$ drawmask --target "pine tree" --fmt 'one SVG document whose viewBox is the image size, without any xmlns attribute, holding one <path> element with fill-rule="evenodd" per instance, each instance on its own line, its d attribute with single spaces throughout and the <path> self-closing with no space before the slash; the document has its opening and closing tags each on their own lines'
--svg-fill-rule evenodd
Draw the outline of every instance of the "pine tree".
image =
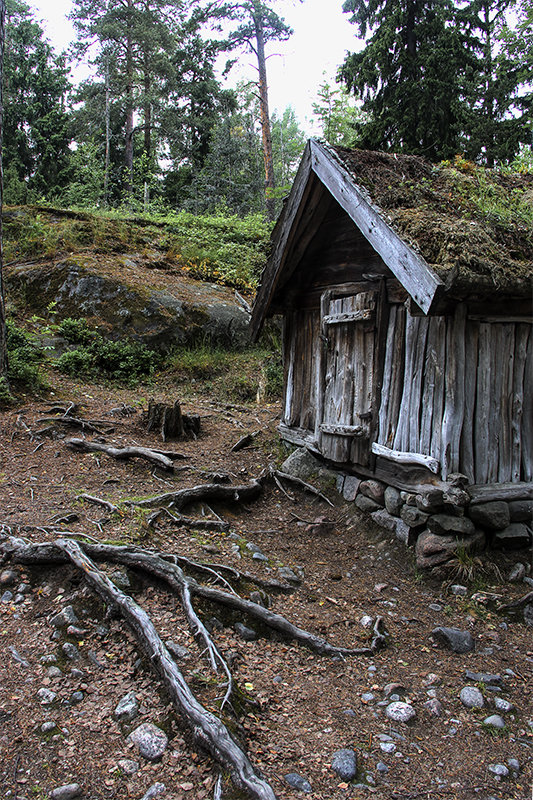
<svg viewBox="0 0 533 800">
<path fill-rule="evenodd" d="M 6 36 L 4 74 L 5 99 L 4 120 L 4 157 L 6 165 L 6 198 L 8 202 L 26 202 L 29 197 L 54 197 L 69 180 L 70 144 L 69 116 L 65 110 L 65 98 L 69 88 L 68 73 L 64 56 L 56 57 L 44 37 L 42 29 L 33 19 L 29 6 L 18 0 L 7 0 L 6 13 Z"/>
<path fill-rule="evenodd" d="M 98 45 L 92 58 L 100 78 L 100 89 L 91 96 L 98 104 L 102 117 L 100 127 L 103 136 L 103 97 L 105 101 L 106 131 L 122 138 L 123 187 L 125 195 L 131 199 L 135 183 L 135 193 L 142 192 L 147 200 L 147 190 L 159 171 L 159 157 L 162 147 L 175 159 L 179 141 L 194 150 L 200 140 L 206 152 L 205 132 L 200 132 L 200 122 L 208 129 L 213 122 L 213 109 L 219 88 L 214 78 L 213 63 L 217 53 L 216 47 L 201 40 L 198 32 L 203 16 L 189 12 L 181 0 L 120 0 L 112 3 L 107 0 L 76 0 L 72 16 L 78 35 L 77 52 L 80 56 Z M 106 150 L 112 161 L 113 150 L 106 132 Z M 206 124 L 204 109 L 209 106 L 210 122 Z M 182 150 L 179 158 L 189 158 Z M 199 122 L 195 129 L 193 119 Z M 186 120 L 188 106 L 190 113 Z"/>
<path fill-rule="evenodd" d="M 533 75 L 533 53 L 527 54 L 527 24 L 519 25 L 515 33 L 506 26 L 507 13 L 516 5 L 515 0 L 472 0 L 460 13 L 462 26 L 469 30 L 472 49 L 476 59 L 465 84 L 465 96 L 468 101 L 469 111 L 466 122 L 463 149 L 468 157 L 482 161 L 489 166 L 511 161 L 522 143 L 531 142 L 531 119 L 532 103 L 531 82 Z M 528 8 L 525 2 L 521 8 Z"/>
<path fill-rule="evenodd" d="M 369 30 L 372 34 L 361 52 L 349 54 L 340 70 L 340 76 L 348 88 L 364 100 L 363 110 L 371 115 L 369 119 L 356 125 L 359 146 L 372 149 L 395 150 L 424 155 L 433 160 L 452 156 L 458 151 L 464 111 L 461 101 L 461 80 L 471 59 L 464 41 L 469 36 L 452 23 L 456 9 L 450 0 L 346 0 L 342 10 L 352 14 L 351 21 L 358 26 L 360 35 L 364 38 Z"/>
<path fill-rule="evenodd" d="M 275 179 L 272 146 L 272 135 L 269 108 L 268 88 L 266 64 L 266 46 L 269 42 L 287 40 L 293 31 L 271 6 L 271 3 L 260 0 L 245 0 L 224 6 L 218 11 L 228 19 L 240 22 L 228 38 L 228 46 L 232 48 L 245 47 L 251 51 L 257 59 L 258 75 L 257 85 L 259 98 L 265 179 L 266 205 L 267 213 L 270 219 L 274 219 L 276 207 L 274 195 Z"/>
</svg>

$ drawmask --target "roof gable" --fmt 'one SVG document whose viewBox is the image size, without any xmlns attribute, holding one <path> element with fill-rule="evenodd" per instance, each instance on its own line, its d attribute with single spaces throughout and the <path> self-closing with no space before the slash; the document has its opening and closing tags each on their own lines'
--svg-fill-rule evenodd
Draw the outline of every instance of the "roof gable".
<svg viewBox="0 0 533 800">
<path fill-rule="evenodd" d="M 428 313 L 444 288 L 444 284 L 420 255 L 415 252 L 391 227 L 372 204 L 364 189 L 360 187 L 332 150 L 311 138 L 306 147 L 297 175 L 285 206 L 272 234 L 272 252 L 262 278 L 254 306 L 251 323 L 251 338 L 257 338 L 280 277 L 287 267 L 288 244 L 301 234 L 305 240 L 304 207 L 312 195 L 324 186 L 349 216 L 424 313 Z"/>
</svg>

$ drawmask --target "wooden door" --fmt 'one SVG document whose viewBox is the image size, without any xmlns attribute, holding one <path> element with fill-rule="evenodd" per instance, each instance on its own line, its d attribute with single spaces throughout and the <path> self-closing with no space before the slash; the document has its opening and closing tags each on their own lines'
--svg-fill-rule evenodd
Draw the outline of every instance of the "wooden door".
<svg viewBox="0 0 533 800">
<path fill-rule="evenodd" d="M 322 294 L 321 317 L 323 345 L 321 386 L 322 400 L 319 427 L 320 450 L 325 457 L 340 463 L 345 462 L 368 465 L 370 457 L 370 433 L 375 412 L 374 404 L 375 390 L 376 313 L 377 291 L 365 291 L 343 296 L 329 291 Z"/>
</svg>

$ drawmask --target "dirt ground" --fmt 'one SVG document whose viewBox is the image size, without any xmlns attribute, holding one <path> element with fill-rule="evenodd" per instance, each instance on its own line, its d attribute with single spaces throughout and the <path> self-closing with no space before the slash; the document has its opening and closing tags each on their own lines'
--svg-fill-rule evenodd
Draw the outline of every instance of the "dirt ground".
<svg viewBox="0 0 533 800">
<path fill-rule="evenodd" d="M 201 609 L 206 618 L 218 617 L 212 636 L 231 663 L 235 679 L 253 701 L 237 709 L 233 731 L 280 800 L 306 796 L 286 783 L 284 776 L 295 772 L 309 780 L 315 800 L 440 798 L 529 800 L 532 796 L 533 712 L 533 636 L 518 614 L 511 620 L 471 597 L 480 588 L 512 601 L 529 587 L 498 579 L 489 562 L 475 566 L 471 582 L 449 573 L 447 582 L 416 573 L 411 553 L 330 491 L 334 507 L 293 487 L 268 483 L 260 499 L 247 505 L 212 509 L 231 524 L 230 533 L 201 532 L 159 521 L 153 531 L 146 523 L 146 514 L 125 507 L 119 517 L 76 499 L 82 491 L 117 502 L 210 482 L 209 473 L 226 471 L 237 484 L 257 477 L 269 462 L 280 463 L 283 453 L 276 434 L 279 407 L 234 407 L 191 396 L 183 404 L 184 412 L 201 414 L 202 434 L 197 441 L 162 443 L 144 430 L 141 413 L 151 395 L 150 389 L 125 390 L 55 378 L 55 395 L 46 400 L 82 403 L 78 416 L 101 423 L 107 443 L 165 447 L 185 454 L 173 476 L 159 471 L 143 460 L 119 462 L 103 454 L 79 454 L 66 447 L 64 437 L 81 433 L 54 426 L 55 433 L 38 434 L 51 411 L 46 402 L 29 401 L 23 407 L 0 414 L 0 526 L 33 542 L 55 539 L 53 518 L 75 514 L 71 521 L 54 527 L 112 542 L 127 542 L 200 560 L 227 564 L 269 580 L 279 580 L 278 568 L 290 567 L 304 578 L 292 594 L 270 594 L 271 608 L 302 627 L 344 646 L 363 646 L 369 635 L 359 620 L 365 615 L 383 617 L 389 634 L 388 646 L 373 656 L 332 660 L 274 636 L 244 642 L 232 627 L 235 621 L 215 608 Z M 0 602 L 0 798 L 44 798 L 56 786 L 79 782 L 86 800 L 139 799 L 156 781 L 166 785 L 165 800 L 202 800 L 213 796 L 219 769 L 197 749 L 121 620 L 109 618 L 73 568 L 16 568 L 17 583 L 0 587 L 0 594 L 22 582 L 31 585 L 22 602 Z M 138 575 L 130 575 L 132 596 L 148 610 L 164 640 L 170 638 L 190 651 L 180 667 L 199 700 L 215 712 L 220 689 L 191 634 L 177 598 Z M 482 721 L 495 712 L 492 699 L 499 693 L 478 682 L 488 703 L 484 709 L 467 709 L 458 698 L 468 670 L 502 675 L 500 695 L 513 703 L 503 730 L 492 733 Z M 141 722 L 158 723 L 169 735 L 169 746 L 159 763 L 144 761 L 124 737 Z M 473 652 L 459 656 L 438 646 L 430 636 L 436 624 L 470 630 L 477 644 Z M 391 683 L 398 684 L 392 691 L 412 703 L 417 715 L 411 725 L 390 722 L 384 713 Z M 331 770 L 332 755 L 342 747 L 356 750 L 360 771 L 351 784 Z M 82 632 L 56 637 L 49 618 L 67 605 L 74 606 Z M 136 692 L 141 714 L 128 726 L 116 723 L 112 712 L 127 692 Z M 516 758 L 520 767 L 501 780 L 488 767 Z M 244 433 L 259 431 L 251 446 L 234 454 L 230 448 Z M 502 576 L 528 554 L 497 556 Z M 78 647 L 80 660 L 69 662 L 61 647 L 67 640 Z M 53 704 L 43 705 L 37 693 L 44 686 L 58 695 Z M 467 596 L 454 596 L 449 587 L 454 581 L 468 585 Z M 255 561 L 245 543 L 256 544 L 269 560 Z M 123 759 L 138 761 L 139 769 L 131 776 L 118 762 Z M 335 524 L 310 531 L 307 524 L 321 517 Z M 435 696 L 442 705 L 438 717 L 425 704 Z M 179 400 L 170 388 L 160 390 L 161 399 Z M 238 797 L 226 778 L 223 797 Z M 135 410 L 129 417 L 119 413 L 123 403 Z M 203 509 L 188 507 L 186 514 L 199 517 Z M 58 677 L 47 675 L 51 665 L 60 668 Z M 56 728 L 42 732 L 44 722 L 55 722 Z"/>
</svg>

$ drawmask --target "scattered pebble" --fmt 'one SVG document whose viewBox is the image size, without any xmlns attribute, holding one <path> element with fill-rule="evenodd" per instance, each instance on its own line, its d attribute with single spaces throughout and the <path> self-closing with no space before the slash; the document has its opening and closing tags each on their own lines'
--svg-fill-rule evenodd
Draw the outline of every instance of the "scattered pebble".
<svg viewBox="0 0 533 800">
<path fill-rule="evenodd" d="M 151 723 L 143 723 L 137 728 L 127 737 L 127 741 L 133 743 L 141 756 L 150 761 L 154 761 L 159 759 L 165 751 L 168 745 L 168 739 L 165 733 L 159 728 Z"/>
<path fill-rule="evenodd" d="M 154 783 L 148 790 L 143 797 L 142 800 L 152 800 L 156 797 L 166 792 L 166 788 L 164 784 L 160 783 Z"/>
<path fill-rule="evenodd" d="M 483 720 L 483 724 L 489 727 L 498 728 L 496 729 L 501 729 L 505 728 L 505 722 L 501 716 L 495 714 L 488 717 Z"/>
<path fill-rule="evenodd" d="M 140 768 L 139 762 L 134 760 L 128 759 L 119 759 L 117 763 L 118 766 L 125 775 L 130 776 L 134 775 Z"/>
<path fill-rule="evenodd" d="M 355 777 L 357 773 L 357 757 L 355 751 L 351 749 L 341 749 L 333 754 L 331 768 L 344 781 L 352 781 Z"/>
<path fill-rule="evenodd" d="M 139 705 L 134 692 L 130 692 L 123 697 L 122 697 L 115 709 L 114 714 L 115 719 L 120 722 L 130 722 L 139 715 Z"/>
<path fill-rule="evenodd" d="M 468 708 L 481 708 L 485 705 L 483 696 L 480 690 L 476 687 L 470 686 L 465 686 L 460 693 L 460 701 Z"/>
<path fill-rule="evenodd" d="M 514 705 L 509 701 L 503 698 L 499 697 L 495 697 L 494 702 L 495 708 L 499 711 L 506 713 L 512 712 L 514 709 Z"/>
<path fill-rule="evenodd" d="M 44 687 L 37 691 L 37 695 L 40 700 L 42 705 L 47 705 L 53 703 L 57 697 L 56 693 Z"/>
<path fill-rule="evenodd" d="M 80 654 L 78 648 L 73 644 L 69 642 L 65 642 L 62 646 L 62 650 L 66 657 L 71 660 L 77 660 L 80 658 Z"/>
<path fill-rule="evenodd" d="M 311 785 L 308 780 L 296 773 L 290 773 L 284 776 L 284 780 L 293 788 L 306 793 L 310 793 L 312 789 Z"/>
<path fill-rule="evenodd" d="M 457 584 L 450 586 L 450 590 L 453 595 L 460 596 L 466 596 L 467 594 L 467 587 L 463 585 Z"/>
<path fill-rule="evenodd" d="M 414 719 L 416 715 L 415 709 L 408 703 L 397 701 L 389 704 L 386 709 L 386 715 L 390 720 L 404 723 L 408 723 Z"/>
<path fill-rule="evenodd" d="M 47 721 L 42 724 L 40 730 L 44 733 L 49 733 L 57 728 L 57 726 L 55 722 L 51 721 Z"/>
<path fill-rule="evenodd" d="M 488 769 L 491 773 L 500 777 L 507 777 L 509 774 L 509 769 L 503 764 L 492 764 L 488 766 Z"/>
<path fill-rule="evenodd" d="M 77 616 L 72 606 L 68 605 L 50 619 L 50 624 L 54 627 L 59 628 L 66 627 L 69 625 L 76 625 L 79 621 Z"/>
<path fill-rule="evenodd" d="M 51 800 L 73 800 L 82 796 L 82 791 L 80 785 L 76 783 L 65 785 L 53 789 L 50 793 Z"/>
</svg>

